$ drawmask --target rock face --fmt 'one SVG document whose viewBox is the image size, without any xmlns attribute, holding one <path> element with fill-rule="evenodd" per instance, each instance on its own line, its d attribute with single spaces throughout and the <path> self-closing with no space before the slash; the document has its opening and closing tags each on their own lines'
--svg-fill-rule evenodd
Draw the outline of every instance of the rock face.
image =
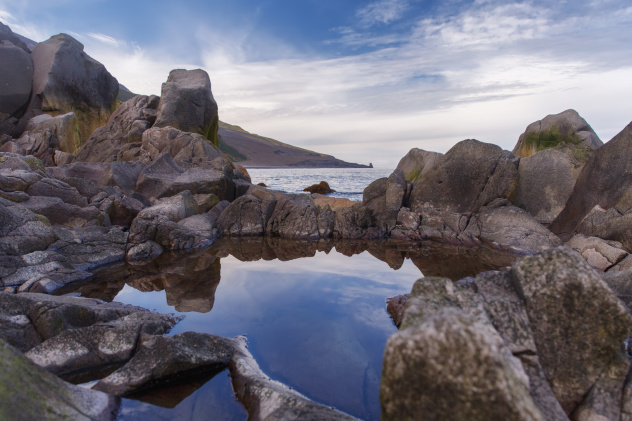
<svg viewBox="0 0 632 421">
<path fill-rule="evenodd" d="M 140 144 L 142 140 L 142 134 L 154 124 L 160 97 L 138 95 L 118 107 L 110 117 L 106 124 L 94 131 L 86 143 L 76 156 L 76 161 L 97 162 L 130 161 L 139 157 Z"/>
<path fill-rule="evenodd" d="M 68 384 L 29 361 L 18 351 L 0 338 L 0 382 L 3 386 L 0 390 L 0 418 L 8 420 L 59 419 L 75 419 L 114 420 L 117 414 L 120 400 L 104 393 Z"/>
<path fill-rule="evenodd" d="M 578 179 L 571 195 L 565 207 L 549 228 L 556 234 L 571 234 L 586 215 L 597 205 L 604 209 L 615 207 L 632 184 L 632 161 L 626 158 L 632 155 L 632 122 L 612 139 L 594 152 L 585 165 Z"/>
<path fill-rule="evenodd" d="M 495 145 L 483 143 L 476 140 L 464 140 L 456 145 L 437 161 L 421 180 L 414 185 L 410 199 L 410 206 L 413 211 L 419 211 L 426 202 L 444 210 L 459 212 L 474 212 L 497 198 L 512 199 L 515 193 L 518 176 L 518 171 L 513 161 L 514 157 L 508 152 Z"/>
<path fill-rule="evenodd" d="M 0 23 L 0 42 L 8 41 L 22 50 L 27 53 L 31 52 L 27 45 L 14 33 L 9 26 Z"/>
<path fill-rule="evenodd" d="M 208 75 L 205 71 L 198 69 L 189 71 L 180 69 L 170 71 L 167 82 L 163 83 L 161 97 L 155 127 L 163 127 L 170 126 L 185 132 L 199 133 L 215 145 L 219 146 L 217 133 L 219 121 L 217 112 L 218 108 L 211 91 L 211 83 Z"/>
<path fill-rule="evenodd" d="M 0 62 L 2 62 L 2 71 L 0 74 L 0 120 L 4 120 L 11 116 L 16 117 L 20 117 L 30 99 L 32 87 L 33 67 L 33 62 L 30 55 L 21 48 L 8 41 L 0 41 Z"/>
<path fill-rule="evenodd" d="M 140 153 L 141 158 L 144 162 L 149 163 L 156 159 L 163 153 L 169 153 L 178 164 L 187 168 L 208 166 L 211 161 L 222 156 L 218 148 L 211 144 L 200 134 L 181 131 L 172 127 L 159 128 L 155 127 L 145 131 L 142 136 L 142 145 Z"/>
<path fill-rule="evenodd" d="M 27 125 L 26 132 L 16 141 L 25 155 L 32 155 L 42 160 L 45 166 L 54 166 L 60 163 L 59 156 L 55 154 L 60 151 L 70 154 L 75 153 L 79 147 L 80 143 L 79 133 L 76 131 L 77 127 L 77 120 L 75 114 L 73 112 L 53 117 L 45 114 L 32 118 Z"/>
<path fill-rule="evenodd" d="M 550 148 L 562 147 L 565 145 L 570 146 L 577 158 L 583 159 L 584 163 L 593 150 L 600 148 L 603 144 L 591 127 L 575 110 L 567 110 L 559 114 L 550 115 L 539 121 L 533 123 L 528 126 L 525 131 L 520 137 L 513 151 L 514 155 L 521 158 L 529 157 L 539 151 Z"/>
<path fill-rule="evenodd" d="M 554 393 L 568 415 L 579 405 L 586 394 L 597 381 L 605 369 L 621 349 L 622 344 L 632 330 L 632 319 L 627 310 L 598 276 L 577 253 L 564 248 L 558 248 L 536 255 L 524 257 L 512 268 L 512 279 L 517 290 L 524 300 L 535 342 L 543 369 Z"/>
<path fill-rule="evenodd" d="M 431 170 L 436 164 L 439 159 L 443 154 L 434 152 L 430 152 L 417 148 L 413 148 L 400 160 L 396 168 L 402 171 L 406 180 L 411 182 L 415 182 L 423 178 L 427 172 Z"/>
<path fill-rule="evenodd" d="M 370 184 L 363 192 L 363 204 L 374 219 L 378 227 L 388 232 L 395 227 L 399 211 L 404 203 L 407 190 L 407 186 L 404 174 L 401 170 L 397 169 L 387 178 L 379 179 Z"/>
<path fill-rule="evenodd" d="M 530 213 L 538 222 L 550 224 L 563 209 L 575 186 L 574 167 L 568 155 L 556 149 L 547 149 L 526 158 L 521 158 L 518 170 L 519 174 L 518 182 L 514 204 Z"/>
<path fill-rule="evenodd" d="M 93 59 L 83 51 L 83 45 L 73 38 L 65 34 L 61 34 L 52 37 L 48 40 L 38 44 L 31 53 L 35 70 L 33 80 L 33 95 L 36 102 L 32 103 L 31 108 L 40 109 L 53 115 L 74 112 L 78 121 L 78 133 L 83 145 L 94 131 L 105 124 L 113 111 L 118 92 L 118 81 L 109 74 L 103 65 Z"/>
</svg>

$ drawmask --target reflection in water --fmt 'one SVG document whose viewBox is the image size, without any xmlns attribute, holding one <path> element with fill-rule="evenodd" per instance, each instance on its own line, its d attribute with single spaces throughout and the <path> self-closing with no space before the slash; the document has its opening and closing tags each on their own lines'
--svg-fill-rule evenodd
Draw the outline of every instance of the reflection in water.
<svg viewBox="0 0 632 421">
<path fill-rule="evenodd" d="M 380 419 L 379 390 L 382 355 L 387 338 L 396 330 L 385 310 L 385 298 L 410 291 L 413 282 L 422 275 L 447 276 L 454 280 L 511 264 L 514 256 L 486 249 L 469 249 L 441 245 L 386 241 L 295 241 L 276 238 L 221 239 L 208 249 L 182 254 L 166 254 L 149 263 L 138 265 L 121 264 L 100 270 L 90 282 L 79 289 L 84 296 L 125 302 L 168 313 L 174 311 L 186 314 L 186 318 L 175 327 L 171 334 L 194 331 L 226 336 L 247 335 L 251 351 L 263 370 L 274 379 L 284 382 L 313 399 L 364 419 Z M 216 397 L 207 396 L 219 413 L 235 412 L 231 401 L 224 407 L 218 396 L 232 391 L 210 389 L 212 384 L 220 384 L 213 379 L 173 408 L 184 420 L 195 415 L 182 408 L 196 408 L 191 402 L 211 393 Z M 126 400 L 123 405 L 125 420 L 152 413 L 153 406 Z M 156 415 L 167 410 L 156 408 Z"/>
</svg>

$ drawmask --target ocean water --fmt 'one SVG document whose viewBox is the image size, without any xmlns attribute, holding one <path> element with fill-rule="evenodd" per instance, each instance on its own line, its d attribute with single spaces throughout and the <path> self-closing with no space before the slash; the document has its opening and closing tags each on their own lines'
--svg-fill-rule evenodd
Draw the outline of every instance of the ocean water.
<svg viewBox="0 0 632 421">
<path fill-rule="evenodd" d="M 331 169 L 313 168 L 247 168 L 253 183 L 257 184 L 263 182 L 268 188 L 288 193 L 302 193 L 303 189 L 321 181 L 326 181 L 335 192 L 329 196 L 346 198 L 356 201 L 361 201 L 363 191 L 369 184 L 377 179 L 390 176 L 392 169 L 360 168 L 335 168 Z"/>
</svg>

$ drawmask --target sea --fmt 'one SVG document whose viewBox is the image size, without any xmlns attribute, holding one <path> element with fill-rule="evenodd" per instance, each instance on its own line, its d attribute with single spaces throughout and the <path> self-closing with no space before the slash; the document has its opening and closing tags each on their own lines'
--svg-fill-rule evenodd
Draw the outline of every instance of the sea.
<svg viewBox="0 0 632 421">
<path fill-rule="evenodd" d="M 356 201 L 361 201 L 364 189 L 372 182 L 383 177 L 387 177 L 392 173 L 393 169 L 365 168 L 247 168 L 253 184 L 264 183 L 268 188 L 286 193 L 302 193 L 306 187 L 326 181 L 335 192 L 328 196 L 346 198 Z"/>
</svg>

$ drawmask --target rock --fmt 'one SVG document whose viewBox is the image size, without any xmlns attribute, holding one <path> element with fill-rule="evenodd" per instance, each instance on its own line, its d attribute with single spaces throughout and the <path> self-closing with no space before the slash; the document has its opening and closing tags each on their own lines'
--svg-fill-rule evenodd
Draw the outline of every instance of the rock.
<svg viewBox="0 0 632 421">
<path fill-rule="evenodd" d="M 632 187 L 630 187 L 624 194 L 616 205 L 615 204 L 615 208 L 621 215 L 626 214 L 632 212 Z"/>
<path fill-rule="evenodd" d="M 7 41 L 2 41 L 3 36 L 0 33 L 0 62 L 2 62 L 2 72 L 0 75 L 0 114 L 7 114 L 14 117 L 20 118 L 28 103 L 31 95 L 33 71 L 33 62 L 29 53 L 15 44 Z"/>
<path fill-rule="evenodd" d="M 71 227 L 82 227 L 92 225 L 103 225 L 105 221 L 106 216 L 93 206 L 80 207 L 75 205 L 65 203 L 62 199 L 56 197 L 38 196 L 31 196 L 28 200 L 22 203 L 23 206 L 35 213 L 43 216 L 53 224 L 65 225 Z"/>
<path fill-rule="evenodd" d="M 144 169 L 139 175 L 136 186 L 136 190 L 147 197 L 160 197 L 166 191 L 179 175 L 186 171 L 173 160 L 170 154 L 164 153 Z"/>
<path fill-rule="evenodd" d="M 467 212 L 476 212 L 483 206 L 498 198 L 511 199 L 515 193 L 518 177 L 518 171 L 513 161 L 514 157 L 508 152 L 495 145 L 480 142 L 476 140 L 469 139 L 458 143 L 443 156 L 438 158 L 436 164 L 432 166 L 421 180 L 414 185 L 410 198 L 410 209 L 417 212 L 427 203 L 440 209 L 462 213 Z"/>
<path fill-rule="evenodd" d="M 608 272 L 622 271 L 626 271 L 627 270 L 632 269 L 632 255 L 628 255 L 616 265 L 611 268 L 610 268 Z"/>
<path fill-rule="evenodd" d="M 555 149 L 547 149 L 526 158 L 521 159 L 518 169 L 519 176 L 515 199 L 512 201 L 515 205 L 524 209 L 528 212 L 540 223 L 551 223 L 562 210 L 571 194 L 575 183 L 572 163 L 566 154 Z"/>
<path fill-rule="evenodd" d="M 276 200 L 263 200 L 251 195 L 247 194 L 238 198 L 228 205 L 219 217 L 217 221 L 219 230 L 223 235 L 232 236 L 255 236 L 264 235 L 266 227 L 274 209 L 276 204 Z"/>
<path fill-rule="evenodd" d="M 106 168 L 99 179 L 97 185 L 102 187 L 105 186 L 118 186 L 124 191 L 133 193 L 141 173 L 145 170 L 147 166 L 145 163 L 138 161 L 132 162 L 113 162 L 109 165 Z"/>
<path fill-rule="evenodd" d="M 567 248 L 556 248 L 538 254 L 524 257 L 513 266 L 511 273 L 513 282 L 520 296 L 524 299 L 540 361 L 549 382 L 558 400 L 567 414 L 571 414 L 578 406 L 619 351 L 623 342 L 629 335 L 632 325 L 632 319 L 623 305 L 579 254 Z"/>
<path fill-rule="evenodd" d="M 321 238 L 321 228 L 324 235 L 331 233 L 331 226 L 333 221 L 319 220 L 318 215 L 318 210 L 310 196 L 304 194 L 292 195 L 285 195 L 277 201 L 266 226 L 266 234 L 285 238 L 306 239 L 313 240 Z"/>
<path fill-rule="evenodd" d="M 12 255 L 23 255 L 38 250 L 42 250 L 46 248 L 57 239 L 57 236 L 51 227 L 47 219 L 35 214 L 25 207 L 0 199 L 0 252 Z"/>
<path fill-rule="evenodd" d="M 47 173 L 51 176 L 74 186 L 81 182 L 84 186 L 89 182 L 92 186 L 88 188 L 92 190 L 98 185 L 105 172 L 111 168 L 111 165 L 106 163 L 88 163 L 78 162 L 56 167 L 51 167 L 47 168 Z M 97 193 L 93 191 L 92 196 Z"/>
<path fill-rule="evenodd" d="M 32 363 L 18 351 L 0 339 L 0 384 L 5 385 L 0 390 L 0 418 L 8 420 L 59 419 L 115 420 L 120 402 L 117 398 L 100 392 L 72 385 L 65 382 Z"/>
<path fill-rule="evenodd" d="M 74 112 L 70 112 L 65 114 L 52 117 L 46 113 L 30 119 L 26 127 L 26 131 L 17 141 L 19 146 L 24 150 L 26 154 L 33 155 L 42 160 L 46 166 L 56 166 L 55 154 L 62 152 L 73 154 L 78 150 L 80 143 L 79 133 L 77 130 L 77 120 Z M 56 159 L 62 160 L 61 155 Z"/>
<path fill-rule="evenodd" d="M 52 37 L 46 41 L 37 44 L 32 53 L 33 64 L 35 70 L 33 78 L 33 95 L 37 100 L 31 104 L 30 108 L 38 108 L 45 112 L 56 114 L 75 113 L 78 123 L 78 131 L 81 144 L 85 143 L 95 129 L 105 125 L 114 109 L 118 91 L 118 81 L 110 75 L 102 64 L 93 59 L 83 51 L 83 45 L 69 35 L 61 34 Z"/>
<path fill-rule="evenodd" d="M 14 45 L 21 49 L 25 52 L 30 54 L 32 52 L 25 43 L 13 32 L 9 26 L 0 23 L 0 42 L 4 41 L 8 41 Z"/>
<path fill-rule="evenodd" d="M 305 192 L 323 194 L 327 194 L 335 192 L 335 190 L 331 189 L 328 183 L 324 181 L 319 182 L 321 183 L 315 184 L 304 189 L 302 190 Z"/>
<path fill-rule="evenodd" d="M 185 168 L 196 168 L 203 167 L 214 159 L 222 156 L 221 151 L 214 145 L 201 135 L 197 133 L 191 133 L 179 130 L 172 127 L 166 127 L 162 128 L 154 127 L 144 132 L 142 138 L 142 145 L 140 153 L 144 162 L 149 163 L 156 159 L 163 153 L 169 153 L 177 163 Z"/>
<path fill-rule="evenodd" d="M 533 155 L 537 152 L 545 149 L 557 147 L 562 144 L 572 145 L 576 155 L 584 156 L 584 162 L 593 150 L 600 148 L 603 144 L 594 131 L 582 117 L 574 110 L 569 109 L 559 114 L 549 115 L 543 119 L 530 124 L 525 131 L 520 137 L 513 151 L 514 155 L 521 158 L 525 158 Z"/>
<path fill-rule="evenodd" d="M 332 210 L 345 207 L 350 207 L 357 203 L 346 198 L 339 198 L 322 195 L 317 193 L 313 193 L 312 198 L 316 206 L 321 209 L 324 209 L 328 207 Z"/>
<path fill-rule="evenodd" d="M 288 387 L 271 379 L 261 371 L 258 365 L 246 348 L 245 340 L 238 338 L 238 347 L 235 351 L 229 364 L 234 391 L 237 397 L 247 409 L 250 419 L 255 420 L 275 419 L 292 420 L 354 420 L 355 418 L 331 408 L 312 401 Z"/>
<path fill-rule="evenodd" d="M 579 176 L 574 189 L 564 209 L 553 222 L 550 227 L 553 232 L 559 235 L 572 233 L 588 213 L 597 205 L 604 209 L 612 208 L 617 205 L 632 184 L 632 161 L 621 158 L 632 155 L 632 122 L 612 139 L 597 150 L 591 155 Z"/>
<path fill-rule="evenodd" d="M 562 243 L 555 235 L 541 225 L 525 211 L 511 205 L 508 201 L 500 199 L 482 208 L 478 214 L 473 215 L 464 233 L 477 238 L 484 243 L 507 250 L 518 252 L 536 252 L 558 246 Z"/>
<path fill-rule="evenodd" d="M 142 391 L 163 383 L 176 380 L 180 380 L 184 377 L 199 374 L 204 371 L 219 372 L 226 368 L 235 348 L 235 340 L 201 333 L 187 332 L 170 337 L 156 336 L 148 337 L 141 342 L 139 350 L 127 364 L 100 381 L 92 388 L 111 394 L 120 396 Z"/>
<path fill-rule="evenodd" d="M 175 321 L 168 316 L 146 311 L 133 313 L 106 323 L 96 323 L 90 326 L 76 329 L 67 330 L 47 340 L 28 351 L 26 355 L 31 361 L 66 380 L 76 383 L 91 381 L 109 374 L 127 362 L 135 354 L 142 335 L 161 335 L 166 333 L 175 325 Z"/>
<path fill-rule="evenodd" d="M 414 325 L 393 334 L 387 342 L 384 357 L 381 390 L 382 420 L 398 419 L 446 419 L 457 420 L 492 419 L 541 420 L 545 419 L 529 394 L 527 377 L 520 364 L 503 344 L 502 339 L 491 325 L 456 308 L 441 308 L 431 313 Z"/>
<path fill-rule="evenodd" d="M 32 184 L 26 189 L 26 193 L 30 196 L 38 196 L 53 197 L 61 199 L 65 203 L 80 207 L 84 207 L 88 206 L 87 199 L 80 194 L 77 189 L 60 180 L 49 178 L 44 178 Z"/>
<path fill-rule="evenodd" d="M 400 326 L 403 319 L 404 309 L 407 301 L 409 297 L 409 294 L 402 294 L 386 299 L 387 306 L 386 309 L 394 323 L 398 328 Z"/>
<path fill-rule="evenodd" d="M 163 248 L 157 243 L 150 240 L 133 246 L 127 251 L 126 256 L 126 261 L 132 261 L 146 259 L 153 259 L 159 256 L 163 253 Z"/>
<path fill-rule="evenodd" d="M 621 243 L 624 248 L 629 251 L 632 251 L 632 213 L 627 214 L 611 220 L 601 225 L 599 225 L 593 228 L 593 235 L 594 235 L 603 239 L 616 241 Z"/>
<path fill-rule="evenodd" d="M 363 203 L 367 210 L 373 218 L 377 226 L 382 230 L 388 233 L 396 224 L 399 211 L 405 199 L 406 187 L 406 181 L 401 170 L 396 169 L 388 178 L 379 179 L 370 184 L 363 192 Z"/>
<path fill-rule="evenodd" d="M 565 244 L 579 253 L 588 261 L 589 265 L 598 270 L 605 271 L 619 262 L 629 254 L 620 248 L 610 244 L 606 241 L 596 237 L 587 237 L 579 233 Z"/>
<path fill-rule="evenodd" d="M 218 146 L 218 137 L 217 133 L 219 121 L 217 112 L 218 108 L 211 91 L 211 84 L 208 74 L 201 69 L 191 70 L 176 69 L 171 71 L 167 80 L 162 86 L 161 98 L 159 104 L 157 117 L 154 127 L 163 127 L 170 126 L 184 132 L 198 133 L 210 140 L 213 145 Z"/>
<path fill-rule="evenodd" d="M 381 233 L 378 228 L 373 227 L 373 222 L 371 217 L 367 210 L 360 202 L 350 207 L 339 208 L 334 211 L 334 222 L 332 235 L 334 238 L 353 239 L 360 239 L 377 238 L 381 237 Z"/>
<path fill-rule="evenodd" d="M 632 309 L 632 268 L 621 271 L 608 271 L 602 275 L 602 279 L 621 301 L 627 305 L 628 309 Z"/>
<path fill-rule="evenodd" d="M 143 133 L 153 125 L 156 119 L 158 105 L 160 98 L 154 95 L 149 96 L 137 95 L 120 105 L 112 114 L 105 125 L 95 130 L 85 144 L 77 154 L 76 161 L 100 162 L 129 161 L 139 158 Z"/>
<path fill-rule="evenodd" d="M 238 165 L 235 165 L 235 167 L 238 173 L 242 175 L 246 181 L 247 181 L 250 183 L 252 182 L 251 178 L 246 168 L 242 166 Z M 265 185 L 261 187 L 266 187 Z M 258 184 L 262 184 L 264 183 L 260 183 Z"/>
<path fill-rule="evenodd" d="M 127 242 L 129 233 L 124 231 L 122 227 L 113 227 L 109 228 L 94 226 L 89 227 L 77 228 L 71 230 L 64 227 L 56 227 L 55 232 L 60 239 L 52 244 L 51 248 L 55 250 L 60 254 L 64 255 L 67 260 L 75 269 L 88 271 L 97 267 L 124 260 L 125 254 L 125 249 Z"/>
<path fill-rule="evenodd" d="M 438 161 L 444 154 L 434 152 L 430 152 L 417 148 L 413 148 L 400 160 L 396 168 L 402 171 L 406 180 L 411 182 L 415 182 L 421 179 L 433 168 L 434 168 Z"/>
</svg>

